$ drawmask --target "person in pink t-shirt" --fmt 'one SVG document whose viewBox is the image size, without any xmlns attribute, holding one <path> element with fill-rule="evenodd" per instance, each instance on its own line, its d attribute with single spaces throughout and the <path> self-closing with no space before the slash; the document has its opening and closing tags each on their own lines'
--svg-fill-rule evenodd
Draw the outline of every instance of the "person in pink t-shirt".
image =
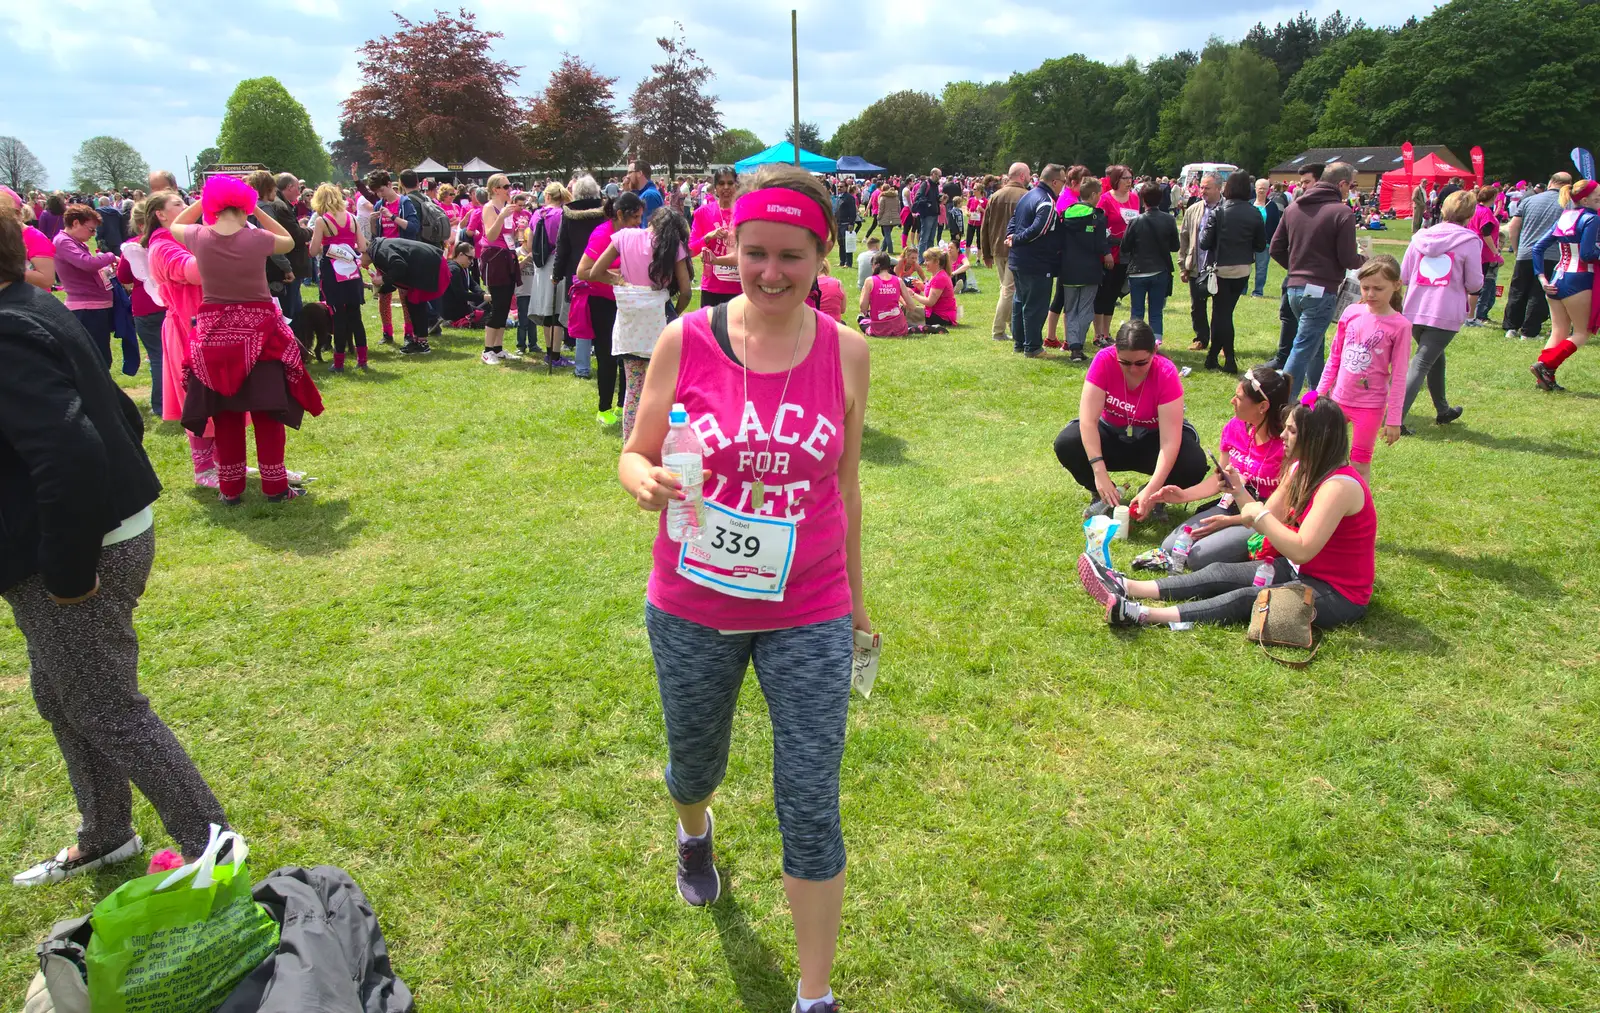
<svg viewBox="0 0 1600 1013">
<path fill-rule="evenodd" d="M 926 310 L 926 324 L 931 332 L 937 333 L 958 323 L 959 309 L 954 290 L 954 284 L 949 273 L 949 255 L 940 247 L 932 247 L 924 255 L 934 272 L 924 291 L 915 297 Z"/>
<path fill-rule="evenodd" d="M 1097 342 L 1111 333 L 1111 322 L 1126 283 L 1128 269 L 1121 257 L 1120 244 L 1129 224 L 1139 216 L 1141 209 L 1141 199 L 1134 189 L 1135 178 L 1128 166 L 1112 165 L 1107 168 L 1104 191 L 1096 204 L 1106 216 L 1107 232 L 1111 246 L 1113 267 L 1104 274 L 1096 294 L 1094 310 L 1094 324 Z"/>
<path fill-rule="evenodd" d="M 1363 301 L 1348 308 L 1341 318 L 1315 395 L 1332 398 L 1343 410 L 1352 427 L 1350 461 L 1364 480 L 1370 478 L 1370 463 L 1380 427 L 1389 446 L 1400 439 L 1411 341 L 1411 322 L 1401 313 L 1400 268 L 1392 256 L 1378 255 L 1369 258 L 1359 273 Z"/>
<path fill-rule="evenodd" d="M 1110 471 L 1134 471 L 1151 477 L 1129 505 L 1135 520 L 1150 515 L 1157 491 L 1170 483 L 1186 489 L 1202 481 L 1208 466 L 1196 430 L 1184 418 L 1184 387 L 1174 364 L 1156 352 L 1154 333 L 1146 321 L 1130 320 L 1121 325 L 1112 346 L 1100 350 L 1090 364 L 1081 394 L 1078 416 L 1061 431 L 1053 445 L 1059 462 L 1093 498 L 1084 517 L 1108 513 L 1121 503 L 1117 487 L 1110 477 Z"/>
<path fill-rule="evenodd" d="M 1230 462 L 1258 498 L 1268 498 L 1281 481 L 1284 452 L 1283 421 L 1290 394 L 1288 376 L 1268 366 L 1257 366 L 1243 373 L 1231 400 L 1234 416 L 1224 425 L 1219 442 L 1220 459 Z M 1247 544 L 1251 533 L 1220 474 L 1214 471 L 1189 489 L 1169 484 L 1156 492 L 1157 503 L 1180 504 L 1216 498 L 1170 532 L 1160 547 L 1169 554 L 1186 526 L 1194 541 L 1186 561 L 1189 570 L 1199 570 L 1214 562 L 1242 562 L 1251 558 Z"/>
<path fill-rule="evenodd" d="M 897 337 L 912 333 L 922 333 L 921 324 L 914 328 L 910 322 L 911 313 L 920 307 L 910 286 L 896 274 L 892 257 L 886 252 L 880 251 L 873 257 L 874 272 L 860 290 L 858 325 L 865 334 L 875 337 Z"/>
<path fill-rule="evenodd" d="M 718 169 L 713 178 L 714 200 L 705 202 L 693 212 L 688 248 L 691 255 L 702 259 L 701 285 L 701 307 L 707 307 L 729 301 L 740 292 L 736 260 L 732 252 L 732 234 L 731 223 L 734 199 L 738 183 L 737 175 L 731 168 Z"/>
<path fill-rule="evenodd" d="M 869 378 L 867 340 L 805 305 L 837 234 L 828 192 L 810 173 L 791 165 L 765 165 L 735 203 L 733 233 L 742 293 L 730 302 L 679 317 L 662 333 L 652 357 L 634 428 L 618 462 L 619 483 L 643 510 L 664 514 L 670 502 L 685 500 L 683 473 L 703 474 L 702 535 L 686 543 L 672 541 L 663 515 L 655 540 L 645 616 L 661 699 L 669 758 L 664 779 L 679 820 L 675 838 L 678 894 L 689 904 L 705 907 L 719 899 L 722 883 L 714 859 L 711 799 L 725 775 L 738 695 L 752 661 L 767 704 L 773 739 L 773 796 L 783 843 L 783 882 L 793 917 L 800 972 L 795 1009 L 803 1013 L 837 1010 L 830 981 L 842 910 L 846 853 L 839 808 L 839 777 L 845 742 L 855 634 L 871 634 L 862 578 L 860 460 Z M 676 409 L 705 444 L 705 462 L 664 468 L 661 449 Z"/>
<path fill-rule="evenodd" d="M 8 187 L 0 184 L 0 216 L 11 217 L 21 225 L 26 259 L 24 281 L 46 292 L 51 291 L 55 280 L 55 247 L 50 238 L 36 228 L 26 222 L 26 206 L 19 195 Z"/>
</svg>

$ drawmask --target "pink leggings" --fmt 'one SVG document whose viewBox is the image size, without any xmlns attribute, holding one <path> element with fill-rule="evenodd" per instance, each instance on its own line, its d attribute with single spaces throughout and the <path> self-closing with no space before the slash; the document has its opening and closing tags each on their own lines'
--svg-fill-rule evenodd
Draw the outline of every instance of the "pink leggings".
<svg viewBox="0 0 1600 1013">
<path fill-rule="evenodd" d="M 1351 425 L 1350 461 L 1360 463 L 1371 463 L 1379 429 L 1382 425 L 1385 411 L 1385 407 L 1348 407 L 1341 405 Z"/>
<path fill-rule="evenodd" d="M 224 412 L 213 416 L 215 431 L 215 451 L 220 493 L 231 499 L 240 496 L 245 489 L 246 467 L 245 430 L 246 414 L 237 412 Z M 252 414 L 249 419 L 255 435 L 256 453 L 263 494 L 269 496 L 283 494 L 288 488 L 287 473 L 284 464 L 286 433 L 282 422 L 263 414 Z"/>
</svg>

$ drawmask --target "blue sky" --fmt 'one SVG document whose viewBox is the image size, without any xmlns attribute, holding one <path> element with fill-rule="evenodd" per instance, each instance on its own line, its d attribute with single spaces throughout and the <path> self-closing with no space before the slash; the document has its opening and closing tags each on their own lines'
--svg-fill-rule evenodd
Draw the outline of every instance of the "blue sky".
<svg viewBox="0 0 1600 1013">
<path fill-rule="evenodd" d="M 131 0 L 3 0 L 0 19 L 11 56 L 0 61 L 0 94 L 11 96 L 0 113 L 0 133 L 19 136 L 45 164 L 52 187 L 68 186 L 72 156 L 83 139 L 102 133 L 124 137 L 155 167 L 172 168 L 182 179 L 185 160 L 214 142 L 226 98 L 241 78 L 274 75 L 305 105 L 324 140 L 336 137 L 339 103 L 359 81 L 356 50 L 363 41 L 395 30 L 392 10 L 419 21 L 444 4 L 362 0 L 283 0 L 235 14 L 218 2 Z M 906 87 L 936 92 L 950 79 L 1000 80 L 1049 58 L 1077 52 L 1108 61 L 1202 47 L 1210 34 L 1237 39 L 1258 19 L 1269 24 L 1292 17 L 1303 5 L 1244 0 L 1202 21 L 1193 17 L 1194 4 L 1157 0 L 1140 5 L 1084 5 L 1075 11 L 1030 0 L 931 1 L 887 7 L 835 0 L 795 0 L 800 15 L 801 117 L 819 124 L 824 137 L 874 99 Z M 619 79 L 617 95 L 624 102 L 658 53 L 653 40 L 681 19 L 691 42 L 717 73 L 711 89 L 719 96 L 726 126 L 751 128 L 768 144 L 780 140 L 790 114 L 788 4 L 661 5 L 659 16 L 638 17 L 638 6 L 523 0 L 463 0 L 484 27 L 504 32 L 495 55 L 523 69 L 512 94 L 536 93 L 563 51 L 569 51 Z M 1337 7 L 1374 23 L 1396 23 L 1434 7 L 1414 0 L 1305 4 L 1318 17 Z M 67 23 L 89 44 L 69 50 L 60 43 Z M 1114 22 L 1100 14 L 1109 8 L 1128 12 Z M 277 9 L 274 17 L 253 16 L 262 9 Z"/>
</svg>

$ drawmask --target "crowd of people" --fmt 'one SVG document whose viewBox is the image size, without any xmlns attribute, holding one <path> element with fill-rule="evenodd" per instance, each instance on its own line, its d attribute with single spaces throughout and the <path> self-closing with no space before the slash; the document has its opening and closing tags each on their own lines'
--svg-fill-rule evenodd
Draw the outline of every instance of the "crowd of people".
<svg viewBox="0 0 1600 1013">
<path fill-rule="evenodd" d="M 253 430 L 262 494 L 281 503 L 302 494 L 285 461 L 286 431 L 324 408 L 310 362 L 331 341 L 331 372 L 371 369 L 362 305 L 374 296 L 384 343 L 395 343 L 394 301 L 401 302 L 401 355 L 426 356 L 443 326 L 481 328 L 486 366 L 532 356 L 596 381 L 599 422 L 621 427 L 620 485 L 642 509 L 663 513 L 703 495 L 694 544 L 675 539 L 664 515 L 655 541 L 645 609 L 667 734 L 666 786 L 676 812 L 677 890 L 690 905 L 712 904 L 720 894 L 710 802 L 725 773 L 736 698 L 752 661 L 774 724 L 774 791 L 801 973 L 795 1011 L 838 1010 L 829 984 L 843 903 L 845 852 L 838 797 L 854 645 L 871 631 L 862 572 L 860 458 L 869 386 L 868 341 L 958 327 L 974 260 L 996 269 L 999 285 L 991 335 L 1031 359 L 1054 347 L 1087 364 L 1076 414 L 1054 440 L 1056 459 L 1091 499 L 1084 513 L 1171 524 L 1168 506 L 1200 505 L 1132 565 L 1157 576 L 1138 580 L 1085 552 L 1076 576 L 1112 625 L 1245 621 L 1259 587 L 1298 582 L 1311 590 L 1320 628 L 1360 620 L 1374 595 L 1377 517 L 1368 483 L 1377 439 L 1395 442 L 1424 383 L 1442 425 L 1463 414 L 1445 398 L 1445 348 L 1482 306 L 1498 265 L 1502 223 L 1516 255 L 1506 332 L 1534 336 L 1546 294 L 1554 332 L 1533 368 L 1538 387 L 1557 391 L 1556 370 L 1593 332 L 1592 272 L 1600 256 L 1600 187 L 1561 175 L 1510 202 L 1463 187 L 1441 197 L 1438 222 L 1419 229 L 1402 260 L 1362 249 L 1352 165 L 1309 166 L 1292 191 L 1238 172 L 1183 181 L 1138 178 L 1125 166 L 1012 165 L 1004 177 L 823 178 L 786 165 L 658 187 L 639 161 L 606 185 L 586 173 L 522 190 L 499 173 L 472 189 L 376 170 L 350 189 L 268 172 L 209 178 L 193 196 L 152 172 L 149 195 L 72 200 L 0 190 L 0 338 L 9 368 L 0 375 L 0 586 L 29 645 L 34 693 L 60 744 L 83 818 L 76 843 L 14 878 L 40 886 L 139 855 L 128 783 L 145 792 L 186 859 L 200 854 L 210 825 L 228 826 L 220 803 L 138 688 L 133 614 L 152 567 L 157 479 L 143 448 L 144 416 L 111 379 L 115 335 L 128 373 L 149 359 L 151 416 L 184 424 L 197 483 L 238 505 L 247 486 L 246 429 Z M 1238 376 L 1214 454 L 1185 412 L 1184 374 L 1167 353 L 1164 311 L 1175 277 L 1189 287 L 1193 344 L 1207 367 Z M 1277 357 L 1241 368 L 1233 314 L 1246 293 L 1264 299 L 1268 261 L 1284 267 Z M 705 446 L 700 467 L 666 466 L 663 440 L 686 428 Z M 832 262 L 857 270 L 857 317 Z M 1135 492 L 1112 479 L 1129 472 L 1148 478 Z"/>
</svg>

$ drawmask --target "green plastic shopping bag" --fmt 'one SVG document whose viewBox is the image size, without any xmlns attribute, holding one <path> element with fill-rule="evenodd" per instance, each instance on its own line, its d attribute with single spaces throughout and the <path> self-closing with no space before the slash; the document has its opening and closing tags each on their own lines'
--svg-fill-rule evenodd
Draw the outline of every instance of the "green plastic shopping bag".
<svg viewBox="0 0 1600 1013">
<path fill-rule="evenodd" d="M 150 875 L 125 883 L 95 906 L 91 916 L 92 937 L 85 953 L 91 1013 L 207 1013 L 223 1002 L 240 980 L 277 950 L 280 927 L 253 899 L 245 860 L 248 850 L 243 839 L 212 824 L 209 844 L 200 859 L 175 871 Z M 233 850 L 229 864 L 218 866 L 215 861 L 222 848 L 231 843 Z"/>
</svg>

